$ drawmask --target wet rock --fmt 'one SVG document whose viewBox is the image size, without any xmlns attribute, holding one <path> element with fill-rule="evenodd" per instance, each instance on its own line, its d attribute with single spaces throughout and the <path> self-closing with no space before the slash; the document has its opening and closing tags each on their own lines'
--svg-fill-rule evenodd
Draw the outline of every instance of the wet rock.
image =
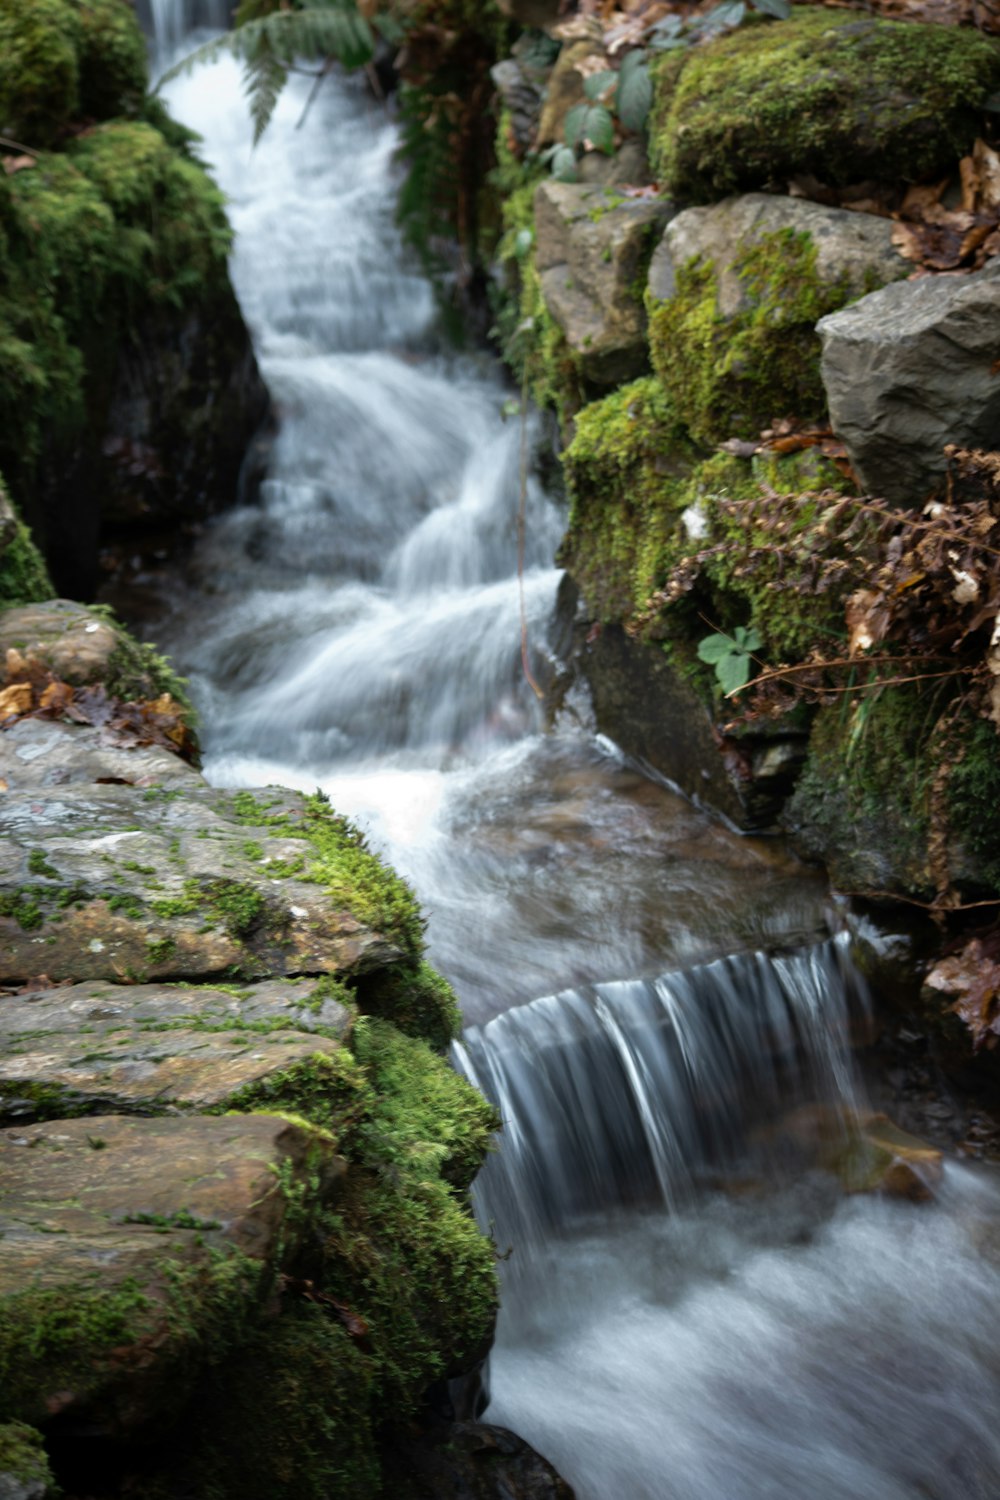
<svg viewBox="0 0 1000 1500">
<path fill-rule="evenodd" d="M 396 961 L 417 941 L 415 906 L 409 892 L 361 847 L 348 825 L 314 800 L 272 789 L 262 804 L 250 794 L 223 793 L 205 785 L 152 787 L 141 793 L 132 787 L 76 785 L 52 793 L 8 792 L 0 800 L 0 983 L 21 983 L 35 976 L 116 981 L 356 972 Z M 355 914 L 367 908 L 370 924 Z"/>
<path fill-rule="evenodd" d="M 535 198 L 536 264 L 546 305 L 580 362 L 585 377 L 599 384 L 617 383 L 641 373 L 647 364 L 645 333 L 646 317 L 641 298 L 645 253 L 672 211 L 670 204 L 654 199 L 622 199 L 610 189 L 551 181 L 541 184 Z"/>
<path fill-rule="evenodd" d="M 852 1131 L 847 1144 L 831 1156 L 829 1163 L 849 1193 L 876 1192 L 917 1202 L 930 1201 L 941 1180 L 943 1172 L 943 1152 L 919 1138 L 902 1131 L 883 1115 L 875 1115 L 864 1121 L 859 1130 Z"/>
<path fill-rule="evenodd" d="M 247 1098 L 282 1100 L 289 1108 L 297 1090 L 311 1088 L 313 1079 L 329 1078 L 332 1089 L 340 1041 L 350 1027 L 351 1015 L 314 980 L 257 984 L 238 991 L 98 984 L 54 987 L 0 1000 L 0 1122 L 13 1123 L 19 1120 L 108 1113 L 166 1114 L 221 1111 L 236 1107 Z"/>
<path fill-rule="evenodd" d="M 0 1500 L 43 1500 L 54 1492 L 52 1477 L 44 1451 L 41 1434 L 21 1422 L 0 1424 Z"/>
<path fill-rule="evenodd" d="M 997 343 L 994 326 L 1000 313 L 1000 264 L 993 262 L 981 271 L 966 277 L 927 277 L 888 286 L 821 320 L 817 328 L 823 343 L 822 372 L 833 428 L 846 445 L 864 490 L 900 505 L 917 505 L 945 478 L 945 444 L 994 448 L 1000 415 L 1000 375 L 996 367 Z"/>
<path fill-rule="evenodd" d="M 169 750 L 153 746 L 122 747 L 111 742 L 102 729 L 24 717 L 7 727 L 0 737 L 0 778 L 5 784 L 4 791 L 23 791 L 30 788 L 51 788 L 82 783 L 126 783 L 141 788 L 162 784 L 199 786 L 203 780 L 191 765 Z"/>
<path fill-rule="evenodd" d="M 650 295 L 663 301 L 675 295 L 676 269 L 695 259 L 712 265 L 717 281 L 717 307 L 720 318 L 729 319 L 753 306 L 752 290 L 738 269 L 741 257 L 766 236 L 775 234 L 808 235 L 816 254 L 815 273 L 821 285 L 843 285 L 846 296 L 856 296 L 903 276 L 911 269 L 891 245 L 892 221 L 878 216 L 835 209 L 797 198 L 755 193 L 726 199 L 710 208 L 689 208 L 672 219 L 651 261 L 649 275 Z"/>
<path fill-rule="evenodd" d="M 392 1494 L 400 1500 L 573 1500 L 574 1491 L 539 1453 L 509 1430 L 488 1424 L 461 1421 L 441 1430 L 436 1438 L 413 1439 L 394 1434 L 386 1465 Z"/>
<path fill-rule="evenodd" d="M 0 1363 L 9 1374 L 1 1397 L 6 1414 L 30 1421 L 59 1417 L 62 1429 L 82 1428 L 89 1436 L 127 1433 L 152 1421 L 168 1424 L 208 1359 L 218 1359 L 266 1294 L 281 1256 L 292 1254 L 307 1226 L 304 1216 L 289 1211 L 308 1181 L 314 1189 L 314 1205 L 330 1198 L 343 1166 L 322 1134 L 272 1115 L 163 1120 L 101 1117 L 0 1130 Z"/>
</svg>

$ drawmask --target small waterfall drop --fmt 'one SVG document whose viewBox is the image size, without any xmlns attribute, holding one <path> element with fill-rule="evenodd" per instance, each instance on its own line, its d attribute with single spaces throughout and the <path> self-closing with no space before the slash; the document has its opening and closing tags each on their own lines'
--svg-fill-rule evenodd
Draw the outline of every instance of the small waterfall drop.
<svg viewBox="0 0 1000 1500">
<path fill-rule="evenodd" d="M 863 990 L 847 964 L 842 941 L 782 957 L 740 955 L 652 980 L 623 981 L 568 991 L 507 1011 L 484 1026 L 468 1028 L 454 1050 L 459 1068 L 496 1104 L 505 1125 L 499 1151 L 482 1169 L 475 1188 L 482 1221 L 493 1225 L 499 1243 L 515 1245 L 515 1266 L 530 1245 L 591 1215 L 643 1205 L 675 1210 L 690 1203 L 697 1180 L 711 1169 L 725 1169 L 746 1151 L 748 1129 L 803 1101 L 819 1101 L 849 1118 L 858 1112 L 858 1088 L 849 1049 L 850 1029 L 866 1016 Z"/>
</svg>

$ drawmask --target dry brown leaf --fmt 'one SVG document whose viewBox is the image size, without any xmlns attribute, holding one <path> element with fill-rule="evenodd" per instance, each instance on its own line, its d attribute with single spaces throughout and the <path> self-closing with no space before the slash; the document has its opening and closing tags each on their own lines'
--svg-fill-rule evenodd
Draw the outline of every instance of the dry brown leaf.
<svg viewBox="0 0 1000 1500">
<path fill-rule="evenodd" d="M 27 683 L 13 683 L 0 692 L 0 720 L 4 720 L 27 713 L 32 709 L 33 693 L 31 685 Z"/>
<path fill-rule="evenodd" d="M 3 158 L 4 171 L 8 175 L 12 175 L 19 171 L 36 167 L 38 161 L 31 155 L 19 155 L 17 156 Z"/>
</svg>

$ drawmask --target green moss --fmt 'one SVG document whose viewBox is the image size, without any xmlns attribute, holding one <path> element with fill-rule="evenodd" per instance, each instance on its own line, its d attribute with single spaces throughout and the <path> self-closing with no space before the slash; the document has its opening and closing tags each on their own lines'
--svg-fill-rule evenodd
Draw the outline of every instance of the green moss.
<svg viewBox="0 0 1000 1500">
<path fill-rule="evenodd" d="M 229 237 L 220 194 L 202 169 L 175 148 L 148 122 L 117 120 L 70 137 L 65 152 L 43 152 L 30 167 L 0 178 L 0 464 L 28 514 L 32 514 L 42 470 L 73 460 L 91 425 L 102 427 L 115 375 L 117 349 L 142 317 L 164 307 L 189 307 L 225 291 Z M 120 21 L 124 0 L 103 0 L 86 13 Z M 95 47 L 104 33 L 96 28 Z"/>
<path fill-rule="evenodd" d="M 298 1299 L 255 1331 L 232 1364 L 213 1372 L 196 1398 L 206 1437 L 194 1462 L 192 1491 L 206 1500 L 330 1500 L 367 1500 L 380 1492 L 374 1429 L 380 1415 L 373 1408 L 373 1375 L 371 1364 L 343 1326 L 323 1307 Z"/>
<path fill-rule="evenodd" d="M 434 1048 L 444 1051 L 459 1034 L 462 1022 L 457 1000 L 451 985 L 428 964 L 423 962 L 380 971 L 359 984 L 358 995 L 364 1013 L 389 1019 L 405 1034 L 425 1040 Z"/>
<path fill-rule="evenodd" d="M 582 409 L 577 418 L 574 438 L 563 457 L 571 504 L 568 533 L 558 557 L 580 586 L 594 617 L 605 622 L 629 617 L 662 584 L 667 555 L 673 555 L 679 514 L 684 505 L 693 453 L 670 402 L 658 380 L 645 377 Z"/>
<path fill-rule="evenodd" d="M 168 937 L 157 939 L 151 938 L 146 941 L 147 956 L 150 963 L 156 965 L 161 965 L 168 962 L 174 955 L 176 951 L 176 942 L 172 939 Z"/>
<path fill-rule="evenodd" d="M 866 179 L 915 181 L 950 168 L 970 147 L 981 127 L 983 102 L 1000 81 L 1000 51 L 993 40 L 969 31 L 803 7 L 779 25 L 761 24 L 691 51 L 681 67 L 671 58 L 655 76 L 660 100 L 654 116 L 650 150 L 656 176 L 677 196 L 702 203 L 805 173 L 837 186 Z"/>
<path fill-rule="evenodd" d="M 47 1489 L 54 1486 L 53 1478 L 48 1463 L 41 1434 L 33 1428 L 19 1422 L 0 1424 L 0 1479 L 13 1480 L 15 1493 L 21 1484 L 34 1493 L 37 1485 Z"/>
<path fill-rule="evenodd" d="M 0 1300 L 0 1417 L 35 1421 L 46 1416 L 44 1396 L 51 1389 L 95 1390 L 100 1385 L 113 1350 L 136 1339 L 149 1324 L 150 1298 L 136 1283 L 128 1280 L 115 1289 L 92 1278 L 75 1287 L 70 1297 L 65 1290 L 31 1286 Z"/>
<path fill-rule="evenodd" d="M 65 0 L 34 0 L 26 5 L 15 0 L 2 0 L 0 7 L 0 118 L 4 132 L 33 147 L 47 146 L 79 109 L 79 54 L 83 37 L 79 9 Z"/>
<path fill-rule="evenodd" d="M 959 743 L 962 753 L 951 752 L 952 766 L 947 791 L 950 831 L 958 847 L 977 868 L 977 878 L 991 891 L 1000 891 L 1000 826 L 994 812 L 1000 802 L 1000 738 L 995 725 L 983 720 L 965 721 Z"/>
<path fill-rule="evenodd" d="M 49 864 L 43 851 L 39 849 L 32 849 L 29 855 L 28 862 L 29 872 L 34 875 L 55 879 L 59 878 L 57 870 Z"/>
<path fill-rule="evenodd" d="M 754 437 L 775 418 L 791 415 L 803 420 L 818 419 L 825 411 L 825 394 L 820 375 L 820 344 L 814 328 L 818 318 L 845 305 L 856 294 L 845 277 L 832 283 L 821 282 L 816 269 L 816 248 L 809 234 L 784 229 L 739 248 L 734 269 L 744 283 L 746 305 L 730 318 L 719 314 L 717 278 L 710 263 L 693 261 L 677 270 L 675 295 L 663 303 L 650 298 L 650 345 L 654 366 L 675 408 L 696 441 L 708 447 L 731 436 Z"/>
<path fill-rule="evenodd" d="M 407 955 L 418 959 L 423 946 L 423 921 L 416 899 L 407 884 L 368 849 L 363 834 L 335 811 L 321 792 L 305 798 L 301 812 L 274 812 L 276 804 L 263 803 L 250 792 L 236 793 L 227 807 L 244 825 L 280 829 L 284 836 L 303 839 L 310 847 L 311 857 L 301 878 L 324 886 L 330 900 L 397 943 Z"/>
<path fill-rule="evenodd" d="M 0 894 L 0 916 L 14 919 L 24 931 L 32 931 L 42 926 L 45 919 L 40 902 L 46 898 L 48 893 L 44 887 L 25 887 Z"/>
<path fill-rule="evenodd" d="M 933 881 L 928 867 L 929 793 L 937 762 L 931 743 L 932 731 L 947 704 L 947 690 L 934 683 L 877 687 L 875 674 L 859 667 L 857 686 L 869 689 L 835 707 L 820 708 L 810 738 L 809 757 L 786 814 L 790 825 L 801 829 L 805 846 L 828 861 L 838 884 L 860 892 L 902 888 L 925 898 L 933 894 Z"/>
<path fill-rule="evenodd" d="M 168 658 L 159 653 L 152 644 L 136 641 L 117 618 L 109 605 L 89 605 L 90 612 L 104 620 L 116 630 L 117 642 L 108 663 L 105 686 L 109 696 L 128 701 L 153 701 L 168 694 L 181 711 L 181 716 L 190 727 L 196 723 L 196 715 L 190 700 L 187 681 L 176 672 Z M 170 789 L 149 789 L 163 796 L 172 795 Z M 148 869 L 143 873 L 156 873 Z"/>
<path fill-rule="evenodd" d="M 142 107 L 148 76 L 147 49 L 132 6 L 127 0 L 86 0 L 78 6 L 81 27 L 79 43 L 79 103 L 83 114 L 101 121 L 117 115 L 134 114 Z"/>
</svg>

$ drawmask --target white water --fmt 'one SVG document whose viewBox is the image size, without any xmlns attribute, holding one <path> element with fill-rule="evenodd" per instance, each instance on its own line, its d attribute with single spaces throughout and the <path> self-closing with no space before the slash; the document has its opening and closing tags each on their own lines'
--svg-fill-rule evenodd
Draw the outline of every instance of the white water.
<svg viewBox="0 0 1000 1500">
<path fill-rule="evenodd" d="M 556 1462 L 586 1500 L 995 1500 L 1000 1488 L 997 1270 L 976 1248 L 995 1235 L 998 1203 L 992 1179 L 952 1167 L 940 1202 L 925 1208 L 841 1197 L 832 1177 L 767 1144 L 776 1112 L 803 1100 L 850 1107 L 855 1087 L 843 1039 L 847 999 L 831 955 L 792 958 L 777 970 L 753 957 L 666 979 L 664 972 L 773 942 L 809 941 L 821 926 L 822 887 L 769 845 L 740 840 L 634 770 L 571 718 L 549 736 L 520 670 L 515 544 L 518 429 L 501 417 L 506 391 L 488 359 L 452 356 L 436 338 L 432 293 L 405 254 L 393 225 L 395 129 L 357 83 L 330 82 L 301 130 L 303 86 L 286 94 L 271 132 L 253 153 L 235 68 L 222 65 L 171 86 L 171 108 L 203 133 L 238 232 L 232 272 L 280 418 L 259 505 L 234 511 L 207 530 L 185 575 L 138 579 L 164 602 L 154 632 L 191 672 L 204 723 L 208 775 L 219 784 L 323 786 L 413 881 L 429 914 L 430 954 L 456 985 L 469 1022 L 465 1063 L 503 1103 L 507 1140 L 479 1187 L 485 1214 L 512 1243 L 488 1417 L 516 1428 Z M 542 676 L 556 576 L 549 564 L 563 521 L 532 481 L 525 594 L 532 662 Z"/>
</svg>

